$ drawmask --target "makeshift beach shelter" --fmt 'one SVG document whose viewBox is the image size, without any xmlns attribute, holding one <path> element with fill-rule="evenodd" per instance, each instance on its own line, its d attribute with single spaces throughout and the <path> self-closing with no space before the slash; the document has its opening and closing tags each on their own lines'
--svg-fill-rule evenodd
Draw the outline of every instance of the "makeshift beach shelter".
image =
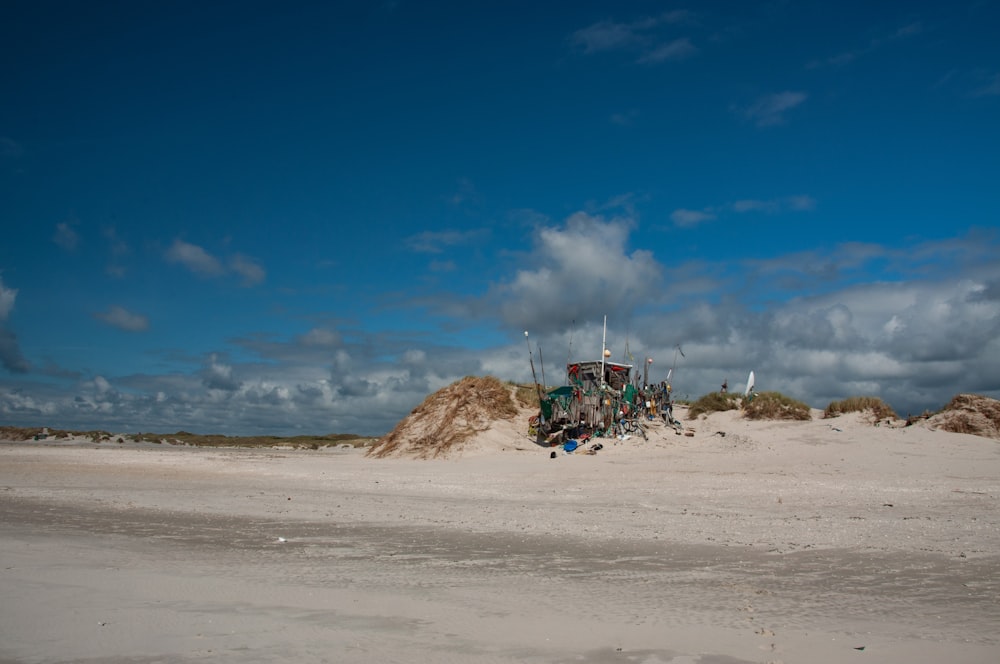
<svg viewBox="0 0 1000 664">
<path fill-rule="evenodd" d="M 591 427 L 610 424 L 622 401 L 626 399 L 630 406 L 634 397 L 635 389 L 631 382 L 632 365 L 618 363 L 605 360 L 573 363 L 567 365 L 567 377 L 576 399 L 570 420 L 576 423 L 582 422 Z"/>
</svg>

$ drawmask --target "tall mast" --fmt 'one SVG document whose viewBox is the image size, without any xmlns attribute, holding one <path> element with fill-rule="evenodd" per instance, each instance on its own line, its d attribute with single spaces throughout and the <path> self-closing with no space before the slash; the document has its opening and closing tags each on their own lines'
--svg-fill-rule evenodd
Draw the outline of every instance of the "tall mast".
<svg viewBox="0 0 1000 664">
<path fill-rule="evenodd" d="M 603 391 L 605 383 L 605 359 L 607 354 L 606 339 L 606 324 L 607 316 L 604 315 L 601 360 L 601 387 Z"/>
</svg>

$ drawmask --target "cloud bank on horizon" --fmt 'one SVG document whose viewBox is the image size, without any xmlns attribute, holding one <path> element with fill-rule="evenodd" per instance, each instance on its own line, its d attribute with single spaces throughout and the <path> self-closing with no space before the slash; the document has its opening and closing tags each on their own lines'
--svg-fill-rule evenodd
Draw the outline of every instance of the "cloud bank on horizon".
<svg viewBox="0 0 1000 664">
<path fill-rule="evenodd" d="M 194 431 L 236 434 L 385 433 L 430 393 L 469 374 L 531 381 L 524 331 L 548 384 L 562 383 L 566 361 L 598 358 L 605 315 L 613 359 L 651 364 L 657 383 L 673 368 L 675 395 L 694 398 L 755 373 L 759 390 L 778 390 L 817 407 L 854 395 L 880 395 L 903 415 L 938 409 L 960 391 L 1000 397 L 1000 130 L 1000 49 L 988 28 L 1000 18 L 998 2 L 912 3 L 904 10 L 819 1 L 810 3 L 701 3 L 651 12 L 647 3 L 584 3 L 565 13 L 526 5 L 311 3 L 249 11 L 239 2 L 108 11 L 58 3 L 56 13 L 19 2 L 0 10 L 4 61 L 21 63 L 0 116 L 0 424 L 131 431 Z"/>
</svg>

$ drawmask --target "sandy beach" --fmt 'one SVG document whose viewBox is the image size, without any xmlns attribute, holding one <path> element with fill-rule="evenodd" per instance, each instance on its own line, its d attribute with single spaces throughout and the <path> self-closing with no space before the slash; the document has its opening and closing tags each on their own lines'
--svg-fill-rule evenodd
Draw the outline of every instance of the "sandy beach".
<svg viewBox="0 0 1000 664">
<path fill-rule="evenodd" d="M 366 458 L 360 450 L 206 449 L 162 445 L 40 441 L 0 443 L 0 662 L 392 662 L 734 664 L 746 662 L 1000 662 L 1000 441 L 914 427 L 873 426 L 856 414 L 823 421 L 817 412 L 810 422 L 749 422 L 726 412 L 689 422 L 692 437 L 653 424 L 648 439 L 606 440 L 597 455 L 551 453 L 527 440 L 521 421 L 499 422 L 456 458 L 430 461 Z"/>
</svg>

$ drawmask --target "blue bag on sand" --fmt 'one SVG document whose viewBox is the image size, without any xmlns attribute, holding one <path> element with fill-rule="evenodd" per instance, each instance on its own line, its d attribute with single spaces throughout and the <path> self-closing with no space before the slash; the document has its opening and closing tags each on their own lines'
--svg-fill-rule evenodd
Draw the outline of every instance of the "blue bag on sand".
<svg viewBox="0 0 1000 664">
<path fill-rule="evenodd" d="M 578 446 L 578 442 L 575 440 L 570 440 L 565 443 L 563 447 L 566 452 L 573 452 Z"/>
</svg>

